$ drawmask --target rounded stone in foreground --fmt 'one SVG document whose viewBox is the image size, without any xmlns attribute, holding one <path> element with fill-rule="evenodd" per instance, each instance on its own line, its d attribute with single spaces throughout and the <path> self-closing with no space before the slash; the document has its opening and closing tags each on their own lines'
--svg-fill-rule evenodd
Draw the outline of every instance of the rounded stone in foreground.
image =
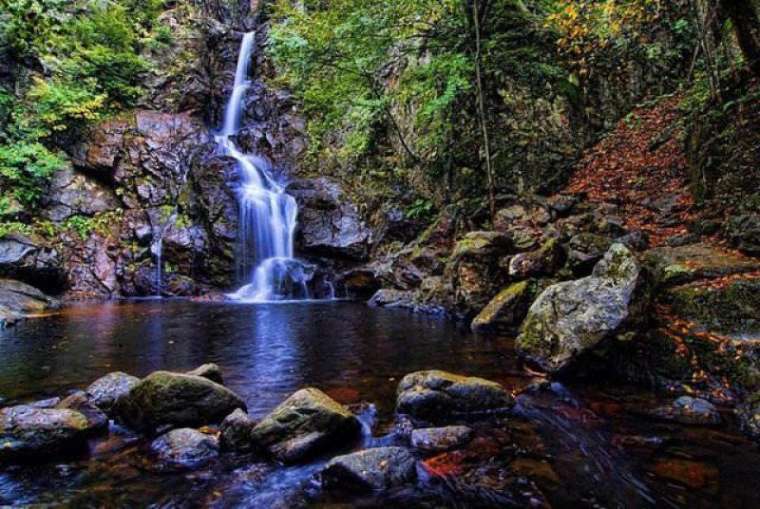
<svg viewBox="0 0 760 509">
<path fill-rule="evenodd" d="M 132 388 L 127 396 L 120 399 L 114 409 L 119 419 L 127 425 L 137 430 L 153 430 L 165 426 L 176 427 L 201 426 L 219 422 L 237 408 L 246 409 L 244 401 L 232 391 L 221 385 L 202 377 L 164 371 L 158 371 L 149 375 Z"/>
<path fill-rule="evenodd" d="M 66 452 L 80 450 L 84 447 L 91 428 L 87 418 L 80 412 L 68 409 L 42 408 L 26 405 L 21 405 L 0 410 L 0 462 L 22 460 L 48 460 L 51 455 Z"/>
<path fill-rule="evenodd" d="M 221 449 L 226 451 L 249 452 L 256 448 L 252 438 L 252 432 L 256 422 L 249 417 L 242 409 L 237 409 L 225 418 L 221 424 L 220 429 L 220 445 Z"/>
<path fill-rule="evenodd" d="M 401 447 L 383 447 L 370 449 L 336 457 L 331 460 L 321 472 L 321 476 L 324 486 L 328 488 L 341 488 L 362 491 L 387 489 L 416 481 L 416 460 L 409 450 Z"/>
<path fill-rule="evenodd" d="M 252 432 L 252 439 L 281 461 L 292 463 L 301 461 L 330 448 L 348 444 L 358 436 L 361 426 L 355 415 L 321 391 L 315 388 L 308 388 L 297 391 L 257 424 Z"/>
<path fill-rule="evenodd" d="M 157 455 L 162 462 L 171 467 L 191 469 L 201 467 L 219 455 L 219 445 L 217 439 L 194 429 L 186 428 L 173 430 L 155 439 L 151 444 L 151 448 Z"/>
</svg>

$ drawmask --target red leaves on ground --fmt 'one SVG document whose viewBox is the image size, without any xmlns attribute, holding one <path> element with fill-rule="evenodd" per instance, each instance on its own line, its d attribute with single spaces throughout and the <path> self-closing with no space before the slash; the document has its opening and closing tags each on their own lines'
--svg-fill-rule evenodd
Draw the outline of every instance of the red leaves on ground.
<svg viewBox="0 0 760 509">
<path fill-rule="evenodd" d="M 676 96 L 661 101 L 654 106 L 638 108 L 620 122 L 610 134 L 586 153 L 579 163 L 565 191 L 572 194 L 585 193 L 589 201 L 597 203 L 607 202 L 619 205 L 624 215 L 623 219 L 630 231 L 643 231 L 649 234 L 652 245 L 659 245 L 669 237 L 686 233 L 686 226 L 692 219 L 693 198 L 687 189 L 686 170 L 686 158 L 678 137 L 676 125 L 679 115 L 678 105 L 682 97 Z"/>
</svg>

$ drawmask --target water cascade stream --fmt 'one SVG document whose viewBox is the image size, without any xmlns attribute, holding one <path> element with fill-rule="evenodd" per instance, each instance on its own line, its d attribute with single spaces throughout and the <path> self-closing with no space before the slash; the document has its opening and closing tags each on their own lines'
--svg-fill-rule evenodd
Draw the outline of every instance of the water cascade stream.
<svg viewBox="0 0 760 509">
<path fill-rule="evenodd" d="M 238 191 L 240 215 L 238 256 L 245 260 L 253 260 L 253 273 L 240 276 L 249 282 L 228 297 L 235 300 L 258 302 L 309 298 L 307 283 L 311 276 L 310 267 L 295 258 L 293 244 L 298 208 L 295 199 L 284 191 L 284 187 L 272 177 L 270 164 L 263 158 L 255 155 L 241 153 L 232 138 L 240 131 L 244 97 L 251 84 L 249 78 L 249 65 L 255 46 L 255 32 L 249 32 L 243 38 L 237 64 L 233 89 L 224 114 L 223 127 L 215 138 L 220 152 L 234 158 L 237 162 L 242 182 Z"/>
</svg>

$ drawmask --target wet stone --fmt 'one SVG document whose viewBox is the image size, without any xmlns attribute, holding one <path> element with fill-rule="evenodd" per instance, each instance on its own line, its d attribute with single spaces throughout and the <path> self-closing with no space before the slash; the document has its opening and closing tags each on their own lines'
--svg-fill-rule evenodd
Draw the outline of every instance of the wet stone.
<svg viewBox="0 0 760 509">
<path fill-rule="evenodd" d="M 203 466 L 219 455 L 219 444 L 217 439 L 194 429 L 186 428 L 172 430 L 151 442 L 151 448 L 157 455 L 160 460 L 170 467 L 194 469 Z"/>
<path fill-rule="evenodd" d="M 721 417 L 716 407 L 711 403 L 705 400 L 688 396 L 683 396 L 674 401 L 671 405 L 658 408 L 654 412 L 654 416 L 664 420 L 672 421 L 689 425 L 712 425 L 721 423 Z"/>
<path fill-rule="evenodd" d="M 140 381 L 140 379 L 122 372 L 112 372 L 100 378 L 91 384 L 86 390 L 86 392 L 91 402 L 106 413 L 110 412 L 117 401 L 127 395 L 132 388 Z"/>
<path fill-rule="evenodd" d="M 472 430 L 466 426 L 446 426 L 448 427 L 415 429 L 411 434 L 411 445 L 418 450 L 425 452 L 441 452 L 460 447 L 470 441 L 472 434 Z"/>
<path fill-rule="evenodd" d="M 359 491 L 378 490 L 390 488 L 413 482 L 416 478 L 416 459 L 407 449 L 399 447 L 383 447 L 370 449 L 336 457 L 329 462 L 321 473 L 321 477 L 325 488 L 340 488 Z"/>
<path fill-rule="evenodd" d="M 242 452 L 248 452 L 254 449 L 254 443 L 252 439 L 252 431 L 256 424 L 242 409 L 237 409 L 225 418 L 220 427 L 220 445 L 222 450 L 226 450 Z"/>
<path fill-rule="evenodd" d="M 21 460 L 42 461 L 48 460 L 53 454 L 78 451 L 84 448 L 91 427 L 87 419 L 82 413 L 68 409 L 40 408 L 29 405 L 22 405 L 0 409 L 0 462 Z"/>
</svg>

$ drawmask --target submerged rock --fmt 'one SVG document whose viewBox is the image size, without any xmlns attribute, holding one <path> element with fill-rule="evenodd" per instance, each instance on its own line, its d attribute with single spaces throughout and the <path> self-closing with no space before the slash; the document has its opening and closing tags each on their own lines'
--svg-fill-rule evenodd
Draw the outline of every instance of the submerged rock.
<svg viewBox="0 0 760 509">
<path fill-rule="evenodd" d="M 560 283 L 547 288 L 532 305 L 515 344 L 519 352 L 548 372 L 555 373 L 566 367 L 581 354 L 593 348 L 606 338 L 623 333 L 627 325 L 633 324 L 647 303 L 644 294 L 645 287 L 641 267 L 633 254 L 623 244 L 614 244 L 595 268 L 591 276 L 574 281 Z"/>
<path fill-rule="evenodd" d="M 382 447 L 358 452 L 333 458 L 321 472 L 322 481 L 327 488 L 340 488 L 360 490 L 380 490 L 398 486 L 415 481 L 417 475 L 416 470 L 416 459 L 407 449 L 399 447 Z"/>
<path fill-rule="evenodd" d="M 397 389 L 397 412 L 432 421 L 436 421 L 454 414 L 477 413 L 510 408 L 514 402 L 512 396 L 498 383 L 480 378 L 463 376 L 437 370 L 410 373 L 401 380 Z"/>
<path fill-rule="evenodd" d="M 80 412 L 68 409 L 40 408 L 28 405 L 21 405 L 0 410 L 0 462 L 23 460 L 46 460 L 55 454 L 80 450 L 84 447 L 91 428 L 87 418 Z"/>
<path fill-rule="evenodd" d="M 656 409 L 653 414 L 657 418 L 689 425 L 710 425 L 719 424 L 721 421 L 720 415 L 716 407 L 711 403 L 705 400 L 688 396 L 683 396 L 674 401 L 672 404 Z"/>
<path fill-rule="evenodd" d="M 249 417 L 247 413 L 240 409 L 236 409 L 233 413 L 229 414 L 222 422 L 220 429 L 220 446 L 224 450 L 243 452 L 248 452 L 256 448 L 252 436 L 253 429 L 257 423 Z"/>
<path fill-rule="evenodd" d="M 129 426 L 139 430 L 154 430 L 163 426 L 179 427 L 184 426 L 199 426 L 219 422 L 237 408 L 247 409 L 244 401 L 232 391 L 221 385 L 199 376 L 162 371 L 158 371 L 149 375 L 132 388 L 127 396 L 119 399 L 114 410 L 120 419 Z"/>
<path fill-rule="evenodd" d="M 415 292 L 391 289 L 381 289 L 372 296 L 368 303 L 369 306 L 374 307 L 399 308 L 412 308 L 415 306 L 414 301 Z"/>
<path fill-rule="evenodd" d="M 411 446 L 424 452 L 442 452 L 462 446 L 469 442 L 472 436 L 472 430 L 466 426 L 447 426 L 438 428 L 425 428 L 413 430 L 411 436 Z"/>
<path fill-rule="evenodd" d="M 112 372 L 100 378 L 91 384 L 86 390 L 86 392 L 91 402 L 106 413 L 110 413 L 116 403 L 122 398 L 129 394 L 130 390 L 141 381 L 140 379 L 122 372 Z"/>
<path fill-rule="evenodd" d="M 270 452 L 275 457 L 286 462 L 298 462 L 329 448 L 349 443 L 358 436 L 361 426 L 355 415 L 318 389 L 306 388 L 296 392 L 265 417 L 252 431 L 252 439 Z"/>
<path fill-rule="evenodd" d="M 151 448 L 167 466 L 191 469 L 201 467 L 219 455 L 219 444 L 216 438 L 194 429 L 186 428 L 172 430 L 151 442 Z"/>
</svg>

